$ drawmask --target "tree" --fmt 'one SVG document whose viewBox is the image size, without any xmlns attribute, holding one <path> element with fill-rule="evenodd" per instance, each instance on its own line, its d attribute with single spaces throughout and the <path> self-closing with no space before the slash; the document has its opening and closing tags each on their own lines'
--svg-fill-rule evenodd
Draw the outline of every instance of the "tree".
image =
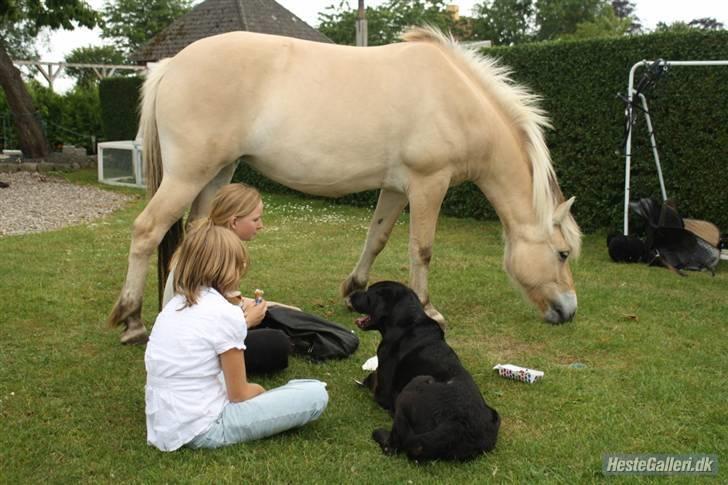
<svg viewBox="0 0 728 485">
<path fill-rule="evenodd" d="M 695 19 L 688 23 L 689 27 L 696 28 L 702 30 L 723 30 L 724 26 L 722 23 L 717 21 L 717 19 L 710 17 L 703 18 Z"/>
<path fill-rule="evenodd" d="M 65 63 L 96 64 L 115 64 L 119 65 L 125 62 L 125 55 L 113 46 L 88 46 L 74 49 L 65 58 Z M 94 72 L 87 68 L 79 68 L 67 67 L 66 72 L 69 76 L 76 79 L 76 85 L 86 87 L 94 85 L 98 82 L 98 78 Z"/>
<path fill-rule="evenodd" d="M 642 33 L 642 26 L 638 17 L 634 13 L 636 7 L 635 6 L 632 0 L 612 0 L 611 5 L 617 18 L 622 19 L 630 19 L 631 23 L 627 33 L 632 34 L 638 34 Z"/>
<path fill-rule="evenodd" d="M 106 0 L 102 11 L 104 19 L 102 27 L 102 37 L 114 40 L 121 48 L 124 54 L 128 56 L 138 49 L 145 43 L 170 24 L 178 17 L 189 11 L 191 7 L 191 0 L 117 0 L 113 1 Z"/>
<path fill-rule="evenodd" d="M 474 6 L 475 17 L 473 21 L 473 37 L 478 40 L 490 40 L 497 45 L 508 45 L 520 43 L 527 41 L 531 38 L 535 10 L 533 0 L 487 0 Z"/>
<path fill-rule="evenodd" d="M 82 0 L 23 0 L 7 1 L 0 1 L 0 84 L 5 94 L 7 104 L 13 117 L 21 149 L 25 156 L 32 158 L 42 158 L 48 154 L 48 145 L 31 98 L 24 84 L 18 69 L 14 67 L 9 53 L 9 48 L 14 52 L 20 48 L 28 48 L 28 36 L 33 39 L 42 28 L 73 30 L 77 24 L 91 28 L 98 22 L 98 14 L 94 11 Z"/>
<path fill-rule="evenodd" d="M 658 22 L 655 31 L 658 32 L 688 32 L 696 30 L 723 30 L 723 24 L 719 22 L 714 18 L 705 18 L 695 19 L 687 23 L 686 22 L 678 21 L 667 24 L 663 22 Z"/>
<path fill-rule="evenodd" d="M 388 44 L 397 41 L 401 33 L 409 26 L 428 24 L 439 28 L 444 31 L 450 30 L 454 26 L 455 21 L 451 13 L 447 11 L 447 5 L 446 0 L 390 0 L 377 7 L 366 7 L 368 37 L 368 45 L 374 46 Z M 354 45 L 355 41 L 355 21 L 357 17 L 357 10 L 350 7 L 349 2 L 345 0 L 341 0 L 337 6 L 332 5 L 323 12 L 319 13 L 319 25 L 318 30 L 338 44 Z"/>
<path fill-rule="evenodd" d="M 548 40 L 555 39 L 564 34 L 572 34 L 576 32 L 578 23 L 594 21 L 606 3 L 606 0 L 537 0 L 536 5 L 536 23 L 538 27 L 536 38 L 540 40 Z"/>
<path fill-rule="evenodd" d="M 629 31 L 633 23 L 632 18 L 619 18 L 611 5 L 604 5 L 601 12 L 594 20 L 578 23 L 575 32 L 570 34 L 564 34 L 558 37 L 564 39 L 582 39 L 625 36 Z"/>
</svg>

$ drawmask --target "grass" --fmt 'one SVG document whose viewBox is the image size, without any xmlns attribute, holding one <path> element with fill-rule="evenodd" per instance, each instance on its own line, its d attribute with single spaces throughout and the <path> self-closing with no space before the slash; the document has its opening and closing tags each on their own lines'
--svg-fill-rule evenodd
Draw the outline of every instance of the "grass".
<svg viewBox="0 0 728 485">
<path fill-rule="evenodd" d="M 607 255 L 603 233 L 585 237 L 582 259 L 573 267 L 579 298 L 579 312 L 574 322 L 560 326 L 544 324 L 513 288 L 501 269 L 502 247 L 499 224 L 443 217 L 439 223 L 430 280 L 432 300 L 449 321 L 448 341 L 471 371 L 489 403 L 501 413 L 503 421 L 496 451 L 469 463 L 412 464 L 402 457 L 385 457 L 369 436 L 375 427 L 388 426 L 392 419 L 352 382 L 365 374 L 359 366 L 375 352 L 379 335 L 359 332 L 361 347 L 350 359 L 318 364 L 294 357 L 286 372 L 256 380 L 269 388 L 297 377 L 316 377 L 329 383 L 330 404 L 322 419 L 301 429 L 258 442 L 212 451 L 159 452 L 145 444 L 143 348 L 118 345 L 118 332 L 103 325 L 124 279 L 131 223 L 144 204 L 140 191 L 110 188 L 139 196 L 124 209 L 93 223 L 40 234 L 0 237 L 0 483 L 174 482 L 313 483 L 453 483 L 506 482 L 588 483 L 606 481 L 601 472 L 603 453 L 708 453 L 719 455 L 720 479 L 725 483 L 728 430 L 726 415 L 728 267 L 723 261 L 716 276 L 692 273 L 683 279 L 663 269 L 611 263 Z M 337 287 L 353 266 L 363 243 L 370 211 L 314 200 L 266 194 L 265 231 L 249 245 L 254 264 L 241 289 L 265 288 L 267 298 L 297 305 L 354 329 L 353 316 L 342 306 Z M 403 216 L 373 270 L 372 280 L 407 280 L 407 221 Z M 490 369 L 497 363 L 513 363 L 546 371 L 543 381 L 532 385 L 502 379 Z M 156 287 L 150 270 L 146 292 L 145 320 L 154 321 Z M 76 183 L 95 183 L 90 172 L 66 175 Z M 633 482 L 640 477 L 609 477 L 609 482 Z M 670 482 L 691 482 L 695 477 L 672 477 Z"/>
</svg>

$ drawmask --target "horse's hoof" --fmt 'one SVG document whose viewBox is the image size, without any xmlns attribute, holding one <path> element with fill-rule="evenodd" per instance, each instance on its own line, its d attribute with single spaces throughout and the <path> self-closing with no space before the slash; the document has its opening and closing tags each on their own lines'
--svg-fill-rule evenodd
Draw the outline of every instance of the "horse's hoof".
<svg viewBox="0 0 728 485">
<path fill-rule="evenodd" d="M 362 290 L 366 289 L 367 281 L 357 281 L 354 277 L 350 276 L 345 280 L 341 283 L 340 290 L 341 294 L 345 299 L 347 306 L 351 309 L 348 299 L 349 296 L 356 291 Z"/>
<path fill-rule="evenodd" d="M 145 344 L 148 340 L 148 335 L 146 330 L 143 326 L 141 327 L 132 329 L 128 329 L 124 332 L 122 334 L 120 338 L 120 343 L 127 345 L 136 345 Z"/>
<path fill-rule="evenodd" d="M 445 331 L 447 327 L 447 322 L 441 313 L 432 306 L 428 304 L 425 309 L 426 314 L 431 318 L 436 321 L 443 331 Z"/>
<path fill-rule="evenodd" d="M 344 303 L 348 310 L 350 311 L 354 311 L 354 309 L 351 303 L 351 299 L 350 296 L 348 296 L 344 298 Z"/>
</svg>

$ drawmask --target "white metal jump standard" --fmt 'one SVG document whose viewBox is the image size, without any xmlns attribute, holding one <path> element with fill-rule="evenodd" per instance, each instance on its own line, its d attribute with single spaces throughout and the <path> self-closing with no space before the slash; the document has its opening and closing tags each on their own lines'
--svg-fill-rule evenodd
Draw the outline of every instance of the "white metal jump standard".
<svg viewBox="0 0 728 485">
<path fill-rule="evenodd" d="M 672 66 L 728 66 L 728 60 L 698 61 L 666 61 L 662 60 L 656 61 L 643 60 L 634 64 L 630 70 L 629 74 L 627 96 L 627 110 L 633 110 L 633 98 L 636 93 L 641 102 L 650 137 L 650 142 L 655 161 L 663 200 L 667 199 L 666 191 L 652 125 L 647 103 L 645 96 L 634 89 L 634 76 L 637 68 L 642 67 L 650 68 L 655 62 L 661 62 L 668 68 Z M 626 140 L 625 145 L 625 172 L 624 213 L 623 234 L 628 236 L 628 222 L 629 212 L 630 188 L 631 147 L 633 123 L 632 122 L 632 113 L 628 112 L 628 123 Z M 722 254 L 721 259 L 728 259 L 728 255 Z"/>
</svg>

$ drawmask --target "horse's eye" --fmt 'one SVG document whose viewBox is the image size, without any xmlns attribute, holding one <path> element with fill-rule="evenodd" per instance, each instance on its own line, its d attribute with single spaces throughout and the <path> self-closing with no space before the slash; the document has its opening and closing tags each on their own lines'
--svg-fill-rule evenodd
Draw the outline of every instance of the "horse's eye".
<svg viewBox="0 0 728 485">
<path fill-rule="evenodd" d="M 564 262 L 566 261 L 570 253 L 569 251 L 559 251 L 558 253 L 561 261 Z"/>
</svg>

